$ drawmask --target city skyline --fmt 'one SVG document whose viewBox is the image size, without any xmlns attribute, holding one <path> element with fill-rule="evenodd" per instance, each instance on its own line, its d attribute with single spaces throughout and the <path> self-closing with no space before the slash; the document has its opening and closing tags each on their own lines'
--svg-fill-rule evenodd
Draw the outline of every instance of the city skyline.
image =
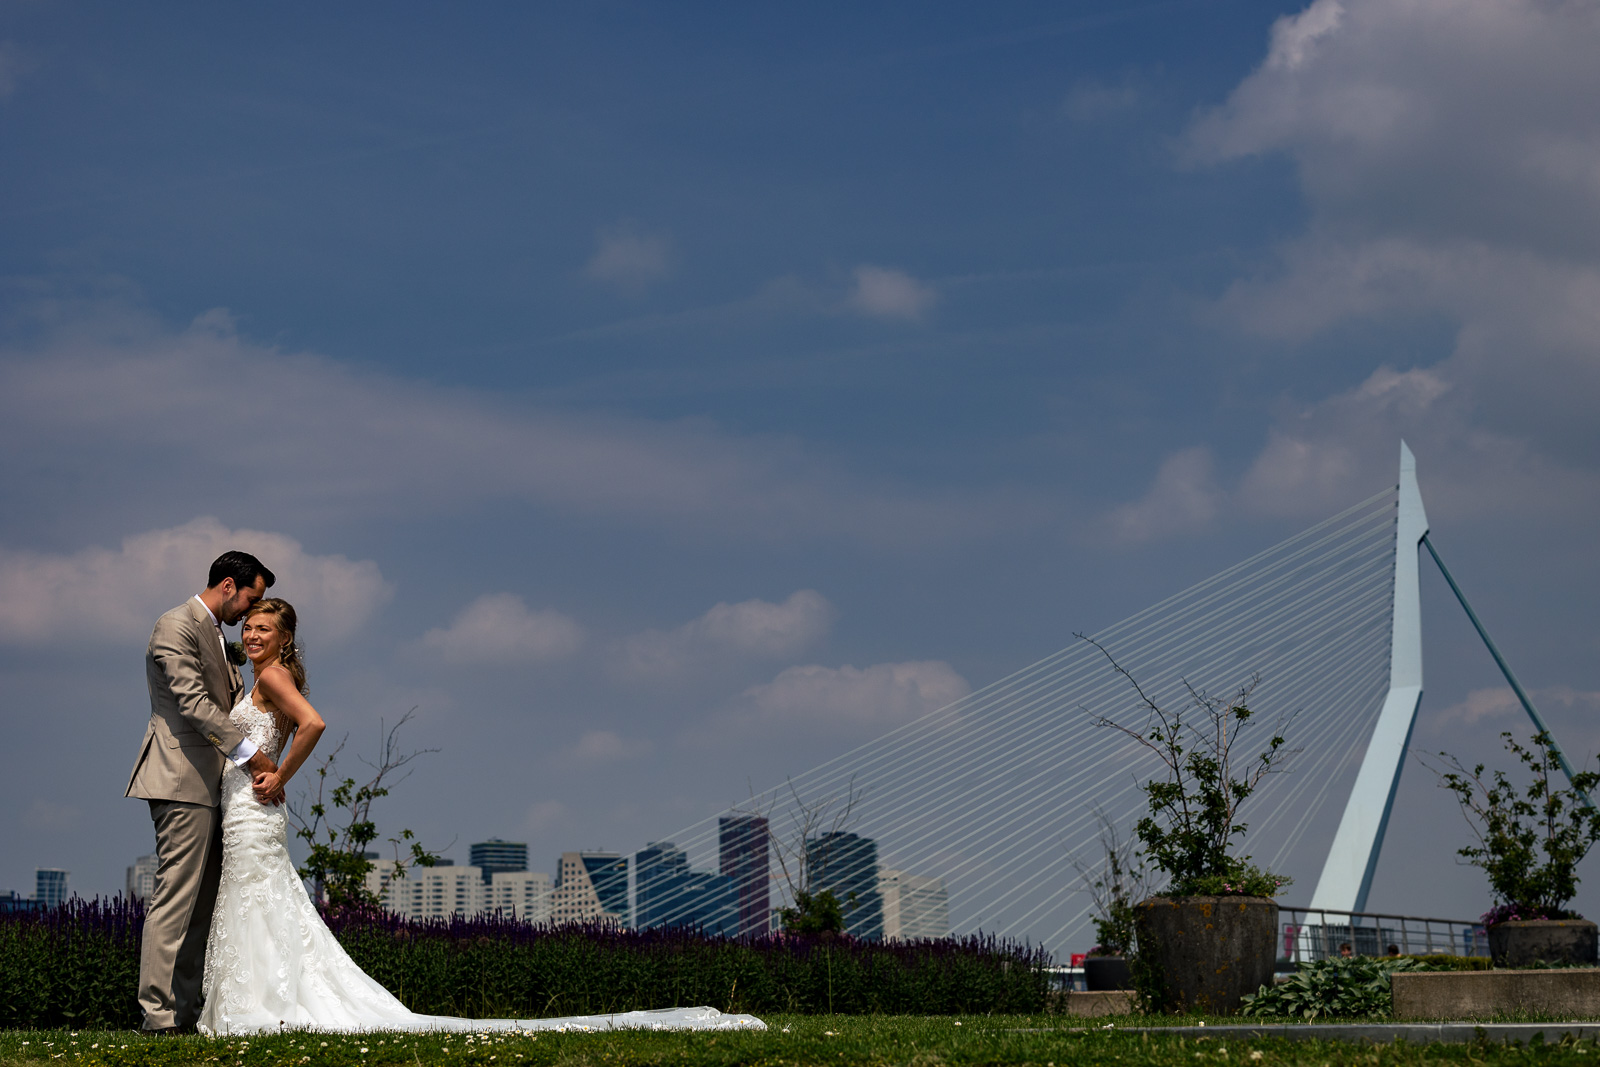
<svg viewBox="0 0 1600 1067">
<path fill-rule="evenodd" d="M 348 736 L 334 779 L 359 772 L 398 718 L 412 776 L 373 806 L 381 843 L 405 830 L 464 864 L 461 826 L 524 842 L 545 869 L 565 849 L 627 854 L 672 839 L 700 870 L 734 878 L 686 832 L 916 722 L 1392 486 L 1400 439 L 1415 452 L 1434 542 L 1564 746 L 1582 759 L 1600 753 L 1599 567 L 1588 534 L 1600 521 L 1599 346 L 1600 194 L 1592 180 L 1600 27 L 1587 6 L 1499 0 L 1238 0 L 1209 4 L 962 4 L 463 7 L 434 18 L 376 6 L 139 8 L 93 1 L 0 8 L 0 134 L 18 165 L 0 173 L 0 676 L 15 712 L 0 882 L 27 894 L 37 865 L 68 870 L 76 892 L 110 894 L 153 844 L 147 808 L 120 796 L 149 714 L 141 660 L 155 618 L 197 591 L 209 561 L 226 548 L 256 552 L 298 612 L 310 697 L 329 727 L 319 758 Z M 1411 747 L 1497 765 L 1499 732 L 1527 719 L 1439 576 L 1422 576 L 1424 690 Z M 1487 907 L 1488 883 L 1454 854 L 1470 839 L 1450 796 L 1408 760 L 1368 905 L 1379 912 L 1473 916 Z M 999 871 L 986 898 L 950 875 L 951 924 L 964 931 L 1043 903 L 1008 896 Z M 1305 847 L 1284 902 L 1306 904 L 1318 873 Z M 924 850 L 882 865 L 936 877 L 936 829 Z M 1600 908 L 1600 880 L 1586 869 L 1575 908 Z M 1024 843 L 1042 856 L 1059 841 L 1059 820 Z M 599 905 L 573 871 L 569 908 Z"/>
</svg>

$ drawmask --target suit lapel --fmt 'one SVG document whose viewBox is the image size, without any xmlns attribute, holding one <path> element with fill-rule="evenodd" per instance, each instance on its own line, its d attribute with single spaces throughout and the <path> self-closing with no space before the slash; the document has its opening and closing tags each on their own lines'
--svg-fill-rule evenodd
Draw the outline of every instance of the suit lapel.
<svg viewBox="0 0 1600 1067">
<path fill-rule="evenodd" d="M 208 679 L 208 685 L 217 695 L 226 695 L 227 701 L 221 710 L 226 714 L 236 703 L 242 687 L 238 673 L 228 660 L 222 644 L 223 639 L 222 632 L 213 622 L 205 607 L 191 598 L 190 603 L 191 611 L 201 628 L 201 663 L 203 676 Z M 221 686 L 213 688 L 220 680 Z"/>
</svg>

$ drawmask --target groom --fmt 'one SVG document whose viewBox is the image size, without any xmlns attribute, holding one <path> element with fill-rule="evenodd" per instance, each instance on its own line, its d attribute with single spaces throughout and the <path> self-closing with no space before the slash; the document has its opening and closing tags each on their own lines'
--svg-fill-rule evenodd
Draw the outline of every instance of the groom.
<svg viewBox="0 0 1600 1067">
<path fill-rule="evenodd" d="M 156 832 L 158 867 L 144 925 L 138 993 L 145 1032 L 173 1033 L 192 1028 L 199 1017 L 205 947 L 221 871 L 220 789 L 225 760 L 248 770 L 256 780 L 277 768 L 230 720 L 229 713 L 243 692 L 240 674 L 229 660 L 221 624 L 236 624 L 274 582 L 274 574 L 252 555 L 231 550 L 216 559 L 210 569 L 207 588 L 158 619 L 147 649 L 146 672 L 152 714 L 125 795 L 148 801 Z"/>
</svg>

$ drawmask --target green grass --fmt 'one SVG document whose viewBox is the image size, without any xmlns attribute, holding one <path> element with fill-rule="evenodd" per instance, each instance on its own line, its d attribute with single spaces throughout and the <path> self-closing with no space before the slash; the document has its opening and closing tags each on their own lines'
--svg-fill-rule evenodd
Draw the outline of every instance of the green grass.
<svg viewBox="0 0 1600 1067">
<path fill-rule="evenodd" d="M 1107 1030 L 1104 1021 L 1025 1016 L 768 1016 L 769 1031 L 754 1033 L 636 1033 L 434 1036 L 375 1034 L 356 1037 L 290 1033 L 255 1039 L 148 1038 L 131 1031 L 0 1031 L 0 1067 L 58 1063 L 72 1067 L 302 1067 L 327 1064 L 336 1067 L 534 1067 L 538 1065 L 592 1065 L 653 1064 L 710 1067 L 739 1064 L 782 1065 L 905 1064 L 920 1067 L 973 1064 L 1026 1064 L 1041 1067 L 1278 1067 L 1417 1067 L 1436 1064 L 1466 1067 L 1600 1065 L 1600 1051 L 1593 1042 L 1535 1044 L 1523 1047 L 1488 1044 L 1413 1046 L 1268 1039 L 1245 1042 L 1207 1037 L 1195 1019 L 1120 1018 Z M 1149 1036 L 1117 1032 L 1121 1026 L 1184 1023 L 1182 1034 Z"/>
</svg>

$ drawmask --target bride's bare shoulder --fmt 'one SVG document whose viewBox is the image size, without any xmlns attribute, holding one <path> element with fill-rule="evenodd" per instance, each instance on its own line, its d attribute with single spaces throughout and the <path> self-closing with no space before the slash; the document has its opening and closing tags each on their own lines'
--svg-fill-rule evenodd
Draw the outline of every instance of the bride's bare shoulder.
<svg viewBox="0 0 1600 1067">
<path fill-rule="evenodd" d="M 269 702 L 273 702 L 275 698 L 280 698 L 290 692 L 298 692 L 292 675 L 289 670 L 280 664 L 273 664 L 262 669 L 255 679 L 257 692 L 264 694 Z"/>
</svg>

